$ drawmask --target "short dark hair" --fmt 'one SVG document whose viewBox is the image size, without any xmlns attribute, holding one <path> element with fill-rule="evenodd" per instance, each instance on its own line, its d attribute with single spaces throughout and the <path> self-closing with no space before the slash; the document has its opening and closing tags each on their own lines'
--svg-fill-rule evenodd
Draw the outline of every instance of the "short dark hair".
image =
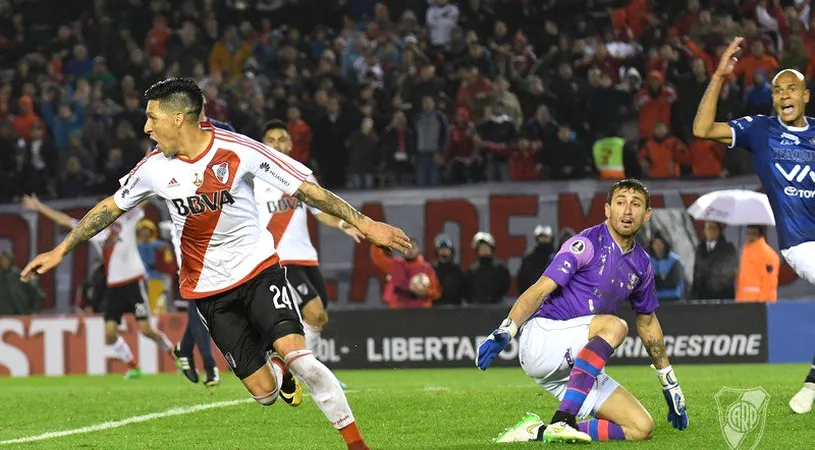
<svg viewBox="0 0 815 450">
<path fill-rule="evenodd" d="M 765 237 L 766 235 L 767 226 L 765 225 L 747 225 L 746 227 L 749 231 L 749 229 L 756 230 L 758 233 L 760 237 Z"/>
<path fill-rule="evenodd" d="M 193 79 L 189 78 L 169 78 L 158 82 L 149 87 L 144 93 L 144 97 L 146 101 L 155 100 L 160 101 L 162 109 L 168 109 L 174 112 L 182 112 L 186 115 L 194 116 L 197 119 L 200 115 L 203 108 L 203 93 L 201 89 Z"/>
<path fill-rule="evenodd" d="M 287 134 L 289 131 L 287 126 L 282 120 L 274 119 L 269 121 L 264 124 L 264 129 L 263 134 L 265 135 L 268 131 L 279 129 L 284 130 Z"/>
<path fill-rule="evenodd" d="M 640 180 L 629 178 L 615 182 L 609 190 L 607 198 L 607 203 L 611 206 L 612 199 L 616 191 L 621 190 L 631 190 L 643 194 L 646 202 L 646 208 L 650 208 L 650 194 L 648 189 Z"/>
</svg>

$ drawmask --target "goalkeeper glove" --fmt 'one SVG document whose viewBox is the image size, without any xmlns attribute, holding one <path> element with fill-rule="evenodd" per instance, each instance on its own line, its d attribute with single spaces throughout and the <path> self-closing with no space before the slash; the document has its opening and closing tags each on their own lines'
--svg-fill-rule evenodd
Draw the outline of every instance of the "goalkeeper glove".
<svg viewBox="0 0 815 450">
<path fill-rule="evenodd" d="M 516 334 L 518 330 L 517 325 L 511 319 L 506 318 L 502 323 L 479 347 L 476 357 L 476 365 L 482 370 L 486 370 L 494 359 L 509 343 Z"/>
<path fill-rule="evenodd" d="M 667 420 L 678 430 L 683 430 L 688 427 L 689 420 L 686 408 L 685 398 L 670 364 L 668 367 L 661 369 L 656 369 L 657 375 L 661 383 L 663 392 L 668 408 Z"/>
</svg>

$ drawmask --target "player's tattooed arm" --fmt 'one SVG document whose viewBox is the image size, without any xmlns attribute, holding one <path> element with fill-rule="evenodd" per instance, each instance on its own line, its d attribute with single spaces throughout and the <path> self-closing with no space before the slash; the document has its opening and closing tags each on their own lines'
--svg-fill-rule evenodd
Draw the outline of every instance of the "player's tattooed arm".
<svg viewBox="0 0 815 450">
<path fill-rule="evenodd" d="M 651 358 L 655 368 L 659 369 L 667 367 L 669 363 L 667 352 L 664 341 L 664 335 L 659 322 L 654 312 L 649 314 L 637 314 L 636 323 L 638 333 L 648 353 Z"/>
<path fill-rule="evenodd" d="M 323 212 L 344 220 L 349 224 L 359 229 L 363 228 L 365 222 L 370 221 L 370 219 L 350 205 L 345 201 L 330 191 L 323 188 L 316 184 L 305 181 L 293 195 L 296 198 L 318 209 Z"/>
<path fill-rule="evenodd" d="M 85 215 L 66 237 L 60 245 L 63 255 L 67 254 L 75 248 L 79 244 L 88 240 L 106 228 L 114 222 L 125 212 L 119 209 L 112 197 L 108 197 L 98 204 Z"/>
</svg>

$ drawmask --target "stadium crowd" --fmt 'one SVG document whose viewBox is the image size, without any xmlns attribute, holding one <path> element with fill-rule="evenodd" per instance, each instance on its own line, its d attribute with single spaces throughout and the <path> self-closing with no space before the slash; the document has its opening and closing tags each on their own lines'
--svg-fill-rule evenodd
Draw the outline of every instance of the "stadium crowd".
<svg viewBox="0 0 815 450">
<path fill-rule="evenodd" d="M 689 127 L 717 57 L 732 36 L 745 35 L 746 45 L 735 76 L 720 95 L 719 120 L 770 110 L 770 79 L 779 65 L 798 68 L 813 79 L 815 42 L 809 2 L 800 0 L 692 0 L 671 2 L 595 0 L 395 0 L 377 3 L 373 0 L 183 0 L 64 1 L 55 9 L 45 0 L 0 1 L 0 173 L 2 202 L 15 200 L 25 193 L 64 198 L 108 193 L 152 144 L 143 134 L 143 89 L 169 76 L 193 76 L 205 90 L 207 117 L 231 123 L 238 131 L 258 139 L 263 122 L 277 117 L 288 122 L 295 145 L 294 157 L 314 168 L 323 184 L 332 189 L 593 177 L 718 177 L 751 172 L 750 158 L 711 142 L 693 140 Z"/>
</svg>

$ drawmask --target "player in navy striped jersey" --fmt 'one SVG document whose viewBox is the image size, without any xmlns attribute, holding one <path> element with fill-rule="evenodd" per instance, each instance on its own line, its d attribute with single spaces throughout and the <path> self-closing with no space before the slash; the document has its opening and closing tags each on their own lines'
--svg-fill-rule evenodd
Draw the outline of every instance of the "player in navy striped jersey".
<svg viewBox="0 0 815 450">
<path fill-rule="evenodd" d="M 699 106 L 693 126 L 694 136 L 746 149 L 752 153 L 755 168 L 773 210 L 782 255 L 798 276 L 815 285 L 815 207 L 815 119 L 805 117 L 805 107 L 811 97 L 804 75 L 794 69 L 784 69 L 778 72 L 772 80 L 774 116 L 756 115 L 723 122 L 715 122 L 716 108 L 721 88 L 737 62 L 736 55 L 744 38 L 736 37 L 725 51 Z M 810 412 L 815 401 L 815 359 L 803 386 L 789 403 L 792 410 L 800 414 Z"/>
</svg>

